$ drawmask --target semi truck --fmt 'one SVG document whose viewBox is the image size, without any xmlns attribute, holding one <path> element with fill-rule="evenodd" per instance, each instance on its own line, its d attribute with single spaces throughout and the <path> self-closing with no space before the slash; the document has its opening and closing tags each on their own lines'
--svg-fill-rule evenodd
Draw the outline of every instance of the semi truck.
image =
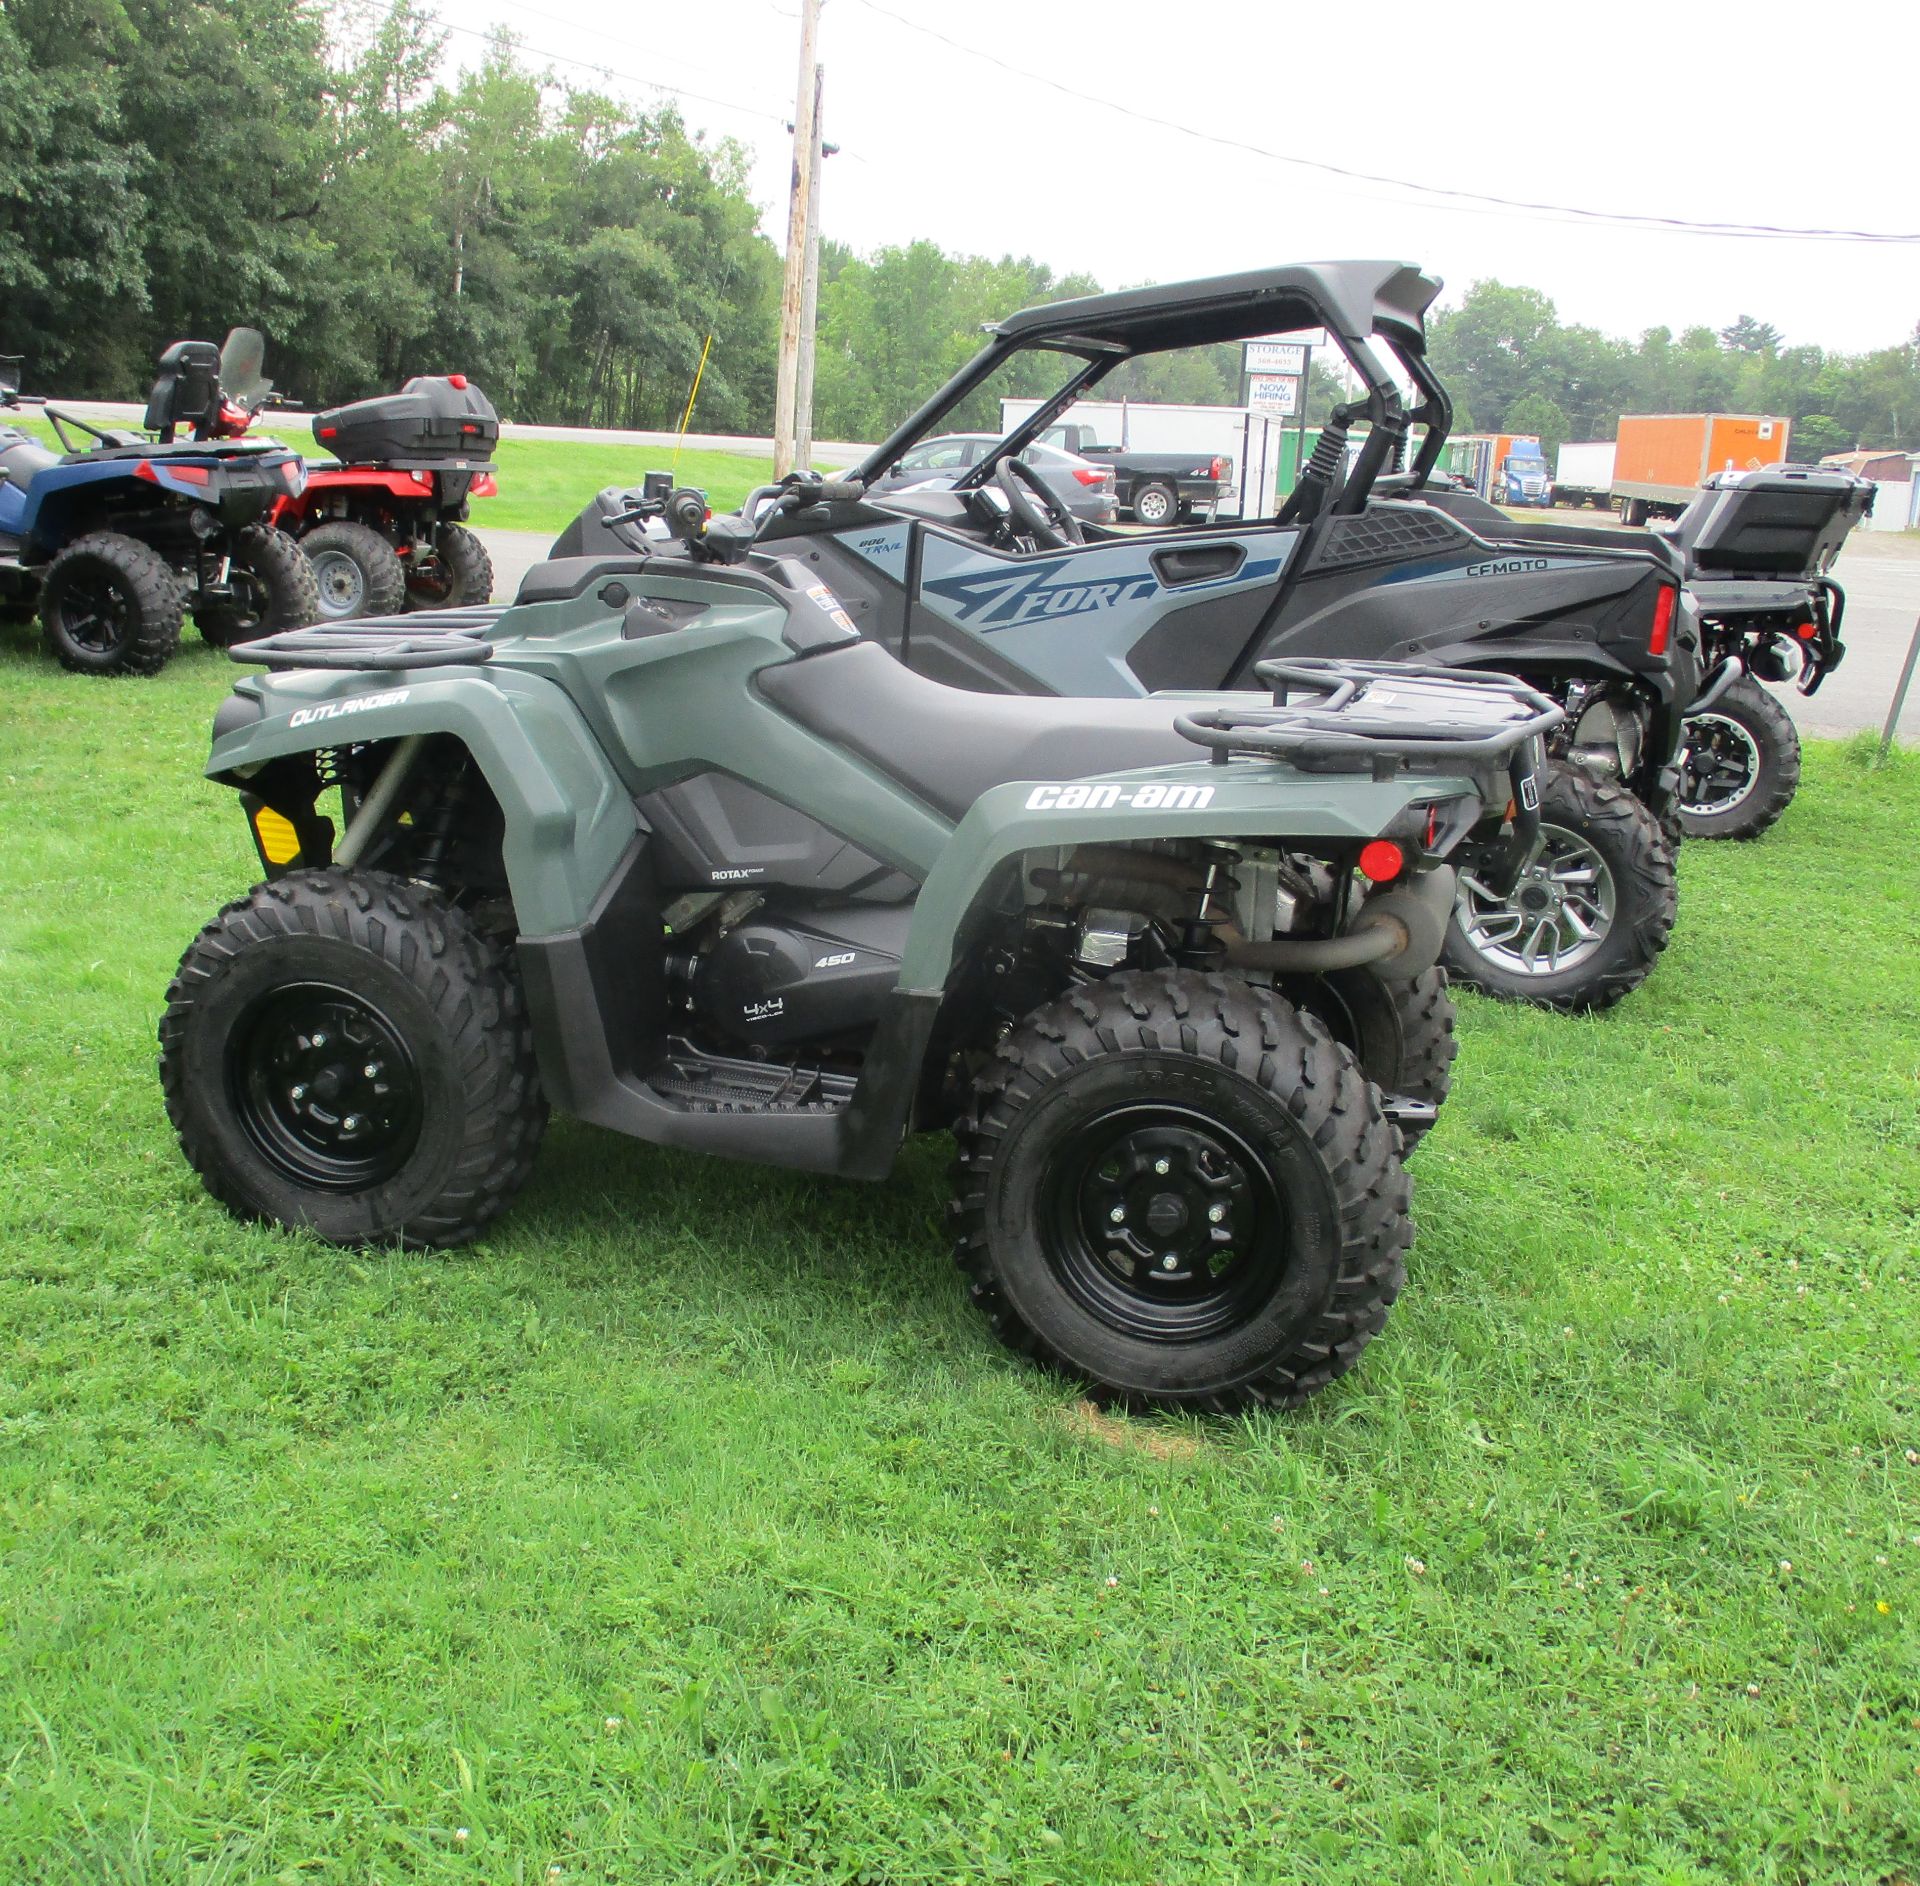
<svg viewBox="0 0 1920 1886">
<path fill-rule="evenodd" d="M 1468 434 L 1456 436 L 1450 443 L 1453 471 L 1469 481 L 1479 497 L 1497 505 L 1549 507 L 1553 501 L 1552 474 L 1537 435 Z"/>
<path fill-rule="evenodd" d="M 1612 441 L 1565 443 L 1558 451 L 1553 482 L 1554 503 L 1609 509 L 1613 502 L 1612 486 L 1616 447 Z"/>
<path fill-rule="evenodd" d="M 1787 462 L 1790 422 L 1779 416 L 1711 414 L 1664 414 L 1656 415 L 1623 415 L 1619 421 L 1611 484 L 1612 496 L 1624 523 L 1644 524 L 1652 517 L 1675 517 L 1692 501 L 1706 476 L 1715 472 L 1753 470 Z"/>
</svg>

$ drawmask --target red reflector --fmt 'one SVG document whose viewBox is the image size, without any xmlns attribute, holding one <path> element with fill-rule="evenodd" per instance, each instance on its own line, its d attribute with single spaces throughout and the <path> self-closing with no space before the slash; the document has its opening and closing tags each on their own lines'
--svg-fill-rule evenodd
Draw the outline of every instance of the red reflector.
<svg viewBox="0 0 1920 1886">
<path fill-rule="evenodd" d="M 1816 624 L 1811 621 L 1806 621 L 1797 626 L 1795 633 L 1801 640 L 1810 641 L 1817 638 L 1818 632 Z"/>
<path fill-rule="evenodd" d="M 334 427 L 324 427 L 317 429 L 317 437 L 323 440 L 329 440 L 336 437 L 338 429 Z"/>
<path fill-rule="evenodd" d="M 448 384 L 458 390 L 465 390 L 469 384 L 467 377 L 459 372 L 448 376 Z"/>
<path fill-rule="evenodd" d="M 1662 655 L 1667 651 L 1678 592 L 1674 587 L 1662 585 L 1658 591 L 1649 637 L 1649 652 L 1654 655 Z"/>
<path fill-rule="evenodd" d="M 1359 868 L 1363 875 L 1377 883 L 1385 883 L 1398 876 L 1404 866 L 1404 855 L 1400 846 L 1392 841 L 1377 839 L 1363 846 L 1359 858 Z"/>
<path fill-rule="evenodd" d="M 136 461 L 134 468 L 134 476 L 149 482 L 158 483 L 158 475 L 152 462 L 147 460 Z"/>
</svg>

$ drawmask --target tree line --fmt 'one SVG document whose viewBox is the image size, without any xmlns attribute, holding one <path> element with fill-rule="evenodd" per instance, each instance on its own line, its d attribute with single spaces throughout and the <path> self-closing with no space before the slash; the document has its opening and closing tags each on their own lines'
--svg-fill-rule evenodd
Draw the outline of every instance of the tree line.
<svg viewBox="0 0 1920 1886">
<path fill-rule="evenodd" d="M 747 153 L 690 132 L 674 108 L 645 110 L 531 68 L 502 37 L 471 70 L 448 77 L 445 32 L 410 0 L 0 0 L 0 352 L 27 355 L 27 385 L 78 397 L 139 397 L 165 342 L 259 325 L 280 387 L 316 406 L 389 390 L 410 373 L 466 371 L 510 418 L 551 423 L 662 428 L 677 422 L 710 334 L 696 427 L 759 434 L 771 429 L 780 264 L 747 191 Z M 1797 457 L 1863 444 L 1920 447 L 1920 323 L 1902 344 L 1855 356 L 1789 344 L 1767 323 L 1744 315 L 1723 330 L 1653 328 L 1631 341 L 1565 323 L 1538 291 L 1486 280 L 1431 323 L 1433 357 L 1458 402 L 1458 427 L 1538 432 L 1551 449 L 1567 438 L 1609 438 L 1622 411 L 1751 410 L 1792 417 Z M 823 242 L 814 430 L 820 438 L 875 439 L 889 430 L 980 345 L 982 324 L 1019 307 L 1100 287 L 1029 258 L 956 256 L 924 241 L 862 254 Z M 1102 395 L 1217 404 L 1239 400 L 1239 349 L 1227 346 L 1125 364 Z M 997 425 L 997 397 L 1057 384 L 1058 361 L 1035 356 L 956 415 L 963 427 Z M 1317 360 L 1307 416 L 1322 418 L 1340 386 Z"/>
</svg>

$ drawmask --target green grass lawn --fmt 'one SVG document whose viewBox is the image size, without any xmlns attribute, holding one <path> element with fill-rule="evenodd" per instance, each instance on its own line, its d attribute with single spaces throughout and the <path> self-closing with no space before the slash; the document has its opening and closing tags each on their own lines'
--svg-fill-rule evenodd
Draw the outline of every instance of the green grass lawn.
<svg viewBox="0 0 1920 1886">
<path fill-rule="evenodd" d="M 1680 930 L 1652 983 L 1611 1016 L 1572 1021 L 1463 1000 L 1457 1095 L 1414 1166 L 1420 1229 L 1408 1295 L 1358 1371 L 1297 1416 L 1229 1421 L 1107 1418 L 999 1349 L 967 1303 L 942 1235 L 944 1145 L 922 1144 L 876 1189 L 711 1163 L 556 1121 L 525 1198 L 482 1246 L 445 1256 L 348 1255 L 225 1216 L 180 1160 L 160 1108 L 152 1037 L 169 971 L 198 924 L 254 875 L 235 804 L 198 777 L 209 715 L 234 670 L 194 643 L 158 681 L 91 684 L 53 671 L 16 630 L 0 652 L 0 1880 L 57 1882 L 452 1881 L 1666 1882 L 1896 1882 L 1920 1872 L 1920 761 L 1870 772 L 1852 750 L 1817 746 L 1785 825 L 1750 848 L 1686 848 Z"/>
</svg>

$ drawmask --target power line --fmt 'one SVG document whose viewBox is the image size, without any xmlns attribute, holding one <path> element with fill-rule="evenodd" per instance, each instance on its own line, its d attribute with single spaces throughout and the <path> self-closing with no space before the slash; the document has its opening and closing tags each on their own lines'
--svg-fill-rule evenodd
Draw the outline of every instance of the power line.
<svg viewBox="0 0 1920 1886">
<path fill-rule="evenodd" d="M 1594 210 L 1572 205 L 1542 203 L 1440 186 L 1356 169 L 1272 149 L 1148 113 L 1019 66 L 869 0 L 857 0 L 868 11 L 1008 73 L 1084 103 L 1203 142 L 1352 181 L 1493 208 L 1525 216 L 1584 224 L 1633 227 L 1726 238 L 1854 242 L 1872 244 L 1920 244 L 1920 234 L 1702 221 L 1638 213 Z"/>
<path fill-rule="evenodd" d="M 536 47 L 515 39 L 515 48 L 536 57 L 683 98 L 752 116 L 785 128 L 787 120 L 783 115 L 619 70 L 603 63 Z M 491 44 L 495 37 L 492 33 L 456 24 L 422 8 L 420 15 L 442 30 Z"/>
</svg>

